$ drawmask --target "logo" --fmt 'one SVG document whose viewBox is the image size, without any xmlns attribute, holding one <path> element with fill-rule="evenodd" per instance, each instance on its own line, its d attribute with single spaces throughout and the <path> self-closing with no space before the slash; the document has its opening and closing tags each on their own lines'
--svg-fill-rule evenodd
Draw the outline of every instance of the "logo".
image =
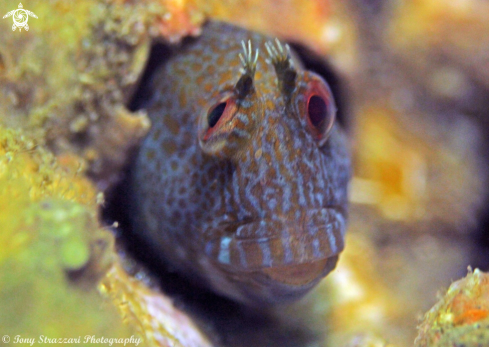
<svg viewBox="0 0 489 347">
<path fill-rule="evenodd" d="M 13 18 L 13 22 L 12 31 L 15 31 L 18 27 L 20 32 L 21 31 L 23 27 L 27 32 L 29 29 L 29 27 L 27 23 L 28 21 L 29 15 L 35 18 L 38 18 L 33 12 L 23 9 L 23 5 L 19 2 L 18 9 L 10 11 L 5 15 L 2 17 L 5 18 L 12 16 Z"/>
</svg>

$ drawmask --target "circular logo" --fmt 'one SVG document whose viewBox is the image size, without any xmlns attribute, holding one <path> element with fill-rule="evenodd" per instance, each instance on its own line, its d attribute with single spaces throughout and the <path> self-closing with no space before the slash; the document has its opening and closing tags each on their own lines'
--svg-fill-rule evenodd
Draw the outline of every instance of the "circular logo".
<svg viewBox="0 0 489 347">
<path fill-rule="evenodd" d="M 25 9 L 17 9 L 14 14 L 13 17 L 14 24 L 18 27 L 23 27 L 27 24 L 28 20 L 28 15 Z"/>
<path fill-rule="evenodd" d="M 10 337 L 8 335 L 4 335 L 2 338 L 2 341 L 5 343 L 9 343 L 10 341 Z"/>
</svg>

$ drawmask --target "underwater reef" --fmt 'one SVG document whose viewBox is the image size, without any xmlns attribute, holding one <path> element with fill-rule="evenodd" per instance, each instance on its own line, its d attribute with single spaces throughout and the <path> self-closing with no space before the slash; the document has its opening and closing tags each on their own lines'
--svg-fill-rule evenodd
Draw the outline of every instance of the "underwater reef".
<svg viewBox="0 0 489 347">
<path fill-rule="evenodd" d="M 29 19 L 29 30 L 12 30 L 12 17 L 0 20 L 0 335 L 63 338 L 91 336 L 122 339 L 137 338 L 145 346 L 405 346 L 489 346 L 489 257 L 489 234 L 487 220 L 489 143 L 489 4 L 482 1 L 402 0 L 397 2 L 354 0 L 265 1 L 85 0 L 73 2 L 52 0 L 22 3 L 38 17 Z M 335 271 L 301 301 L 265 312 L 250 312 L 231 303 L 211 302 L 198 309 L 161 289 L 156 278 L 131 256 L 124 243 L 122 227 L 103 218 L 104 209 L 118 200 L 105 200 L 122 179 L 130 155 L 151 126 L 144 110 L 130 107 L 156 43 L 176 47 L 187 36 L 198 36 L 202 25 L 209 19 L 225 21 L 287 40 L 310 58 L 310 64 L 334 72 L 341 122 L 350 136 L 355 170 L 350 189 L 351 210 L 346 246 Z M 4 14 L 19 7 L 14 0 L 0 2 L 0 13 Z M 197 300 L 208 300 L 208 296 L 196 294 Z"/>
</svg>

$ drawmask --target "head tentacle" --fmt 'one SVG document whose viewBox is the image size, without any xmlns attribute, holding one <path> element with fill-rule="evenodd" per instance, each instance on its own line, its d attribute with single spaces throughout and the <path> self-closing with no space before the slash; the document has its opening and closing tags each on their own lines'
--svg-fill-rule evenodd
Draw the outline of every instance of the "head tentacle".
<svg viewBox="0 0 489 347">
<path fill-rule="evenodd" d="M 265 45 L 267 51 L 270 59 L 266 61 L 274 65 L 278 80 L 278 84 L 281 91 L 286 98 L 289 99 L 295 88 L 295 84 L 297 75 L 297 72 L 291 59 L 290 48 L 286 43 L 284 47 L 277 37 L 275 40 L 275 44 L 271 41 L 266 42 Z"/>
<path fill-rule="evenodd" d="M 253 84 L 255 72 L 259 54 L 259 50 L 257 48 L 253 57 L 253 53 L 251 41 L 252 40 L 248 40 L 248 45 L 246 45 L 244 41 L 240 41 L 244 52 L 239 53 L 239 58 L 241 62 L 242 66 L 240 69 L 241 76 L 235 86 L 235 90 L 239 97 L 243 98 L 251 91 L 254 89 Z"/>
</svg>

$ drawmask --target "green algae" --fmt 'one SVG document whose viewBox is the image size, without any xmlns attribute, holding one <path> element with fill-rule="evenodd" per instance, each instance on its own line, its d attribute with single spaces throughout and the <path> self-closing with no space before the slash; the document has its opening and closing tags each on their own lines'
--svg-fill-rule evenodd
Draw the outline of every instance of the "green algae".
<svg viewBox="0 0 489 347">
<path fill-rule="evenodd" d="M 18 131 L 0 127 L 0 231 L 0 322 L 3 335 L 37 338 L 42 335 L 52 338 L 65 338 L 92 335 L 116 338 L 129 337 L 133 334 L 131 329 L 124 325 L 115 307 L 100 295 L 97 286 L 99 279 L 104 275 L 112 260 L 110 243 L 113 238 L 108 232 L 98 227 L 97 215 L 96 192 L 88 181 L 74 170 L 60 166 L 52 154 Z"/>
</svg>

